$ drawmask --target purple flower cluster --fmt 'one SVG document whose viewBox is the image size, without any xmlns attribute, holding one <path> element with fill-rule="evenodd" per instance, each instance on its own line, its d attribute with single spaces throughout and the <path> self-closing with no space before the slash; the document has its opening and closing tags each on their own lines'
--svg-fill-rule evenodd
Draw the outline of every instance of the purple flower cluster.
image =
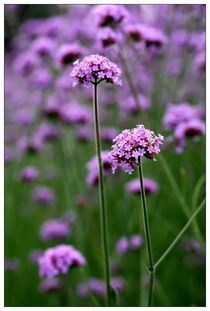
<svg viewBox="0 0 210 311">
<path fill-rule="evenodd" d="M 53 219 L 45 222 L 41 227 L 40 232 L 40 236 L 43 241 L 56 240 L 64 239 L 65 238 L 69 236 L 70 232 L 70 228 L 68 223 L 63 220 L 59 219 Z"/>
<path fill-rule="evenodd" d="M 47 249 L 44 253 L 42 257 L 38 259 L 39 269 L 39 273 L 41 277 L 46 277 L 51 278 L 57 275 L 62 274 L 67 274 L 69 269 L 73 267 L 85 265 L 86 261 L 82 254 L 72 246 L 63 244 L 64 245 L 59 245 L 55 247 Z"/>
<path fill-rule="evenodd" d="M 82 48 L 80 45 L 76 44 L 64 44 L 60 46 L 60 47 L 57 54 L 57 59 L 60 65 L 65 66 L 71 64 L 75 61 L 82 56 L 83 52 Z"/>
<path fill-rule="evenodd" d="M 21 181 L 28 183 L 29 183 L 36 180 L 37 179 L 39 174 L 38 175 L 38 171 L 33 167 L 29 166 L 27 167 L 25 167 L 22 171 L 20 177 Z"/>
<path fill-rule="evenodd" d="M 135 250 L 139 249 L 142 245 L 144 241 L 142 236 L 138 234 L 131 236 L 130 240 L 128 237 L 124 236 L 119 239 L 116 245 L 116 250 L 118 254 L 124 254 L 128 252 L 130 250 Z"/>
<path fill-rule="evenodd" d="M 52 293 L 56 292 L 60 290 L 62 286 L 61 281 L 57 278 L 45 278 L 47 279 L 43 279 L 40 283 L 39 288 L 40 292 L 45 294 L 48 293 Z"/>
<path fill-rule="evenodd" d="M 90 297 L 89 296 L 89 292 L 92 291 L 96 296 L 100 297 L 104 297 L 106 292 L 105 284 L 104 281 L 101 280 L 96 278 L 91 278 L 85 283 L 80 283 L 77 289 L 77 293 L 79 297 L 84 298 Z M 111 279 L 111 287 L 116 291 L 119 293 L 123 292 L 124 288 L 125 290 L 126 283 L 124 279 L 120 277 L 114 277 L 112 278 Z"/>
<path fill-rule="evenodd" d="M 99 175 L 98 160 L 97 156 L 94 156 L 87 164 L 88 174 L 86 180 L 86 181 L 89 186 L 93 186 L 98 184 Z M 111 162 L 110 158 L 109 153 L 108 151 L 103 151 L 101 152 L 101 156 L 102 162 L 104 175 L 107 175 L 111 173 Z"/>
<path fill-rule="evenodd" d="M 100 55 L 95 54 L 97 55 L 92 55 L 85 57 L 80 63 L 78 59 L 74 64 L 74 67 L 72 71 L 71 76 L 73 79 L 73 84 L 74 86 L 78 85 L 82 85 L 86 86 L 90 83 L 98 83 L 104 79 L 107 83 L 111 83 L 117 85 L 121 85 L 120 74 L 121 76 L 121 71 L 116 64 L 113 63 L 105 57 Z"/>
<path fill-rule="evenodd" d="M 205 124 L 202 118 L 203 112 L 200 106 L 193 106 L 187 103 L 183 103 L 178 105 L 170 105 L 166 111 L 164 116 L 163 121 L 165 128 L 169 130 L 173 130 L 173 136 L 169 137 L 169 141 L 174 141 L 176 146 L 175 152 L 180 153 L 184 150 L 186 143 L 186 138 L 192 138 L 196 141 L 200 135 L 205 133 Z"/>
<path fill-rule="evenodd" d="M 137 164 L 139 156 L 144 156 L 150 159 L 154 159 L 155 155 L 160 152 L 160 146 L 163 142 L 163 136 L 159 134 L 156 136 L 153 131 L 147 129 L 142 125 L 137 125 L 137 127 L 130 130 L 126 129 L 121 132 L 113 141 L 112 150 L 110 153 L 110 158 L 112 166 L 112 171 L 114 174 L 118 167 L 121 167 L 126 173 L 131 174 L 133 173 L 135 165 Z"/>
<path fill-rule="evenodd" d="M 91 16 L 93 16 L 95 23 L 97 27 L 115 27 L 125 20 L 129 15 L 128 11 L 126 10 L 124 6 L 120 5 L 98 5 L 93 8 Z"/>
<path fill-rule="evenodd" d="M 128 24 L 130 25 L 126 25 L 125 30 L 126 33 L 133 41 L 138 42 L 144 42 L 146 48 L 150 48 L 154 47 L 158 49 L 160 49 L 166 42 L 167 44 L 167 38 L 163 32 L 160 29 L 142 24 Z"/>
<path fill-rule="evenodd" d="M 144 188 L 146 195 L 151 195 L 157 193 L 159 189 L 159 185 L 153 180 L 149 178 L 144 178 Z M 139 179 L 137 178 L 132 180 L 127 183 L 126 183 L 125 187 L 127 191 L 128 192 L 132 194 L 138 194 L 141 192 L 141 188 Z"/>
<path fill-rule="evenodd" d="M 90 110 L 87 106 L 74 103 L 70 103 L 69 105 L 68 103 L 63 105 L 62 105 L 59 110 L 59 115 L 62 121 L 66 122 L 64 123 L 75 124 L 84 124 L 91 123 L 92 121 L 92 114 Z"/>
<path fill-rule="evenodd" d="M 32 193 L 32 196 L 35 202 L 39 204 L 46 205 L 52 205 L 54 203 L 55 199 L 55 195 L 53 191 L 49 188 L 45 186 L 38 186 L 35 188 L 34 189 Z"/>
<path fill-rule="evenodd" d="M 136 102 L 132 96 L 130 96 L 125 98 L 124 98 L 119 101 L 119 104 L 122 110 L 123 110 L 130 113 L 134 113 L 138 112 L 139 107 L 137 106 Z M 144 110 L 148 110 L 149 109 L 151 105 L 150 101 L 148 97 L 142 94 L 140 94 L 138 95 L 139 99 L 140 108 Z"/>
</svg>

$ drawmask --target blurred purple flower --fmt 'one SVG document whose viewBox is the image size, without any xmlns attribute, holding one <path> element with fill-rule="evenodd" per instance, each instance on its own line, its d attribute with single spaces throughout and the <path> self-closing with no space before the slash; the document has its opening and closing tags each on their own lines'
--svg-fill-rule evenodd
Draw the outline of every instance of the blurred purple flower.
<svg viewBox="0 0 210 311">
<path fill-rule="evenodd" d="M 136 102 L 132 96 L 129 96 L 129 97 L 121 99 L 119 102 L 120 106 L 124 111 L 132 113 L 136 113 L 138 111 L 139 107 L 137 107 Z M 138 96 L 139 98 L 140 108 L 144 110 L 148 110 L 150 108 L 151 104 L 149 98 L 142 94 L 139 94 Z"/>
<path fill-rule="evenodd" d="M 92 114 L 89 108 L 89 107 L 82 105 L 74 103 L 69 103 L 62 105 L 59 110 L 60 119 L 66 123 L 75 124 L 83 124 L 90 123 L 92 120 Z"/>
<path fill-rule="evenodd" d="M 40 283 L 39 288 L 40 292 L 45 293 L 47 293 L 56 292 L 60 290 L 62 286 L 61 285 L 61 281 L 57 278 L 45 278 L 47 279 L 43 279 Z"/>
<path fill-rule="evenodd" d="M 123 237 L 117 242 L 116 249 L 117 253 L 122 254 L 124 254 L 128 252 L 130 246 L 129 243 L 129 239 L 127 237 Z"/>
<path fill-rule="evenodd" d="M 142 236 L 138 234 L 134 235 L 133 235 L 130 240 L 130 247 L 132 250 L 136 250 L 139 249 L 142 245 L 144 241 Z"/>
<path fill-rule="evenodd" d="M 70 268 L 78 266 L 82 266 L 86 263 L 85 259 L 80 252 L 73 247 L 74 246 L 66 245 L 59 245 L 55 247 L 47 249 L 39 260 L 39 273 L 41 277 L 45 276 L 49 278 L 51 278 L 59 274 L 67 274 Z"/>
<path fill-rule="evenodd" d="M 87 184 L 90 186 L 94 186 L 98 184 L 98 180 L 99 176 L 98 175 L 99 173 L 97 156 L 94 156 L 87 164 L 88 174 L 86 180 Z M 109 156 L 109 152 L 107 151 L 102 151 L 101 156 L 103 168 L 104 175 L 107 175 L 111 173 L 111 162 Z"/>
<path fill-rule="evenodd" d="M 55 195 L 53 191 L 49 188 L 45 186 L 37 186 L 37 187 L 33 189 L 32 196 L 33 199 L 36 203 L 46 205 L 52 205 L 54 203 L 55 199 Z"/>
<path fill-rule="evenodd" d="M 144 178 L 144 186 L 146 195 L 151 195 L 157 193 L 159 189 L 159 185 L 153 180 L 148 178 Z M 127 183 L 126 183 L 125 187 L 128 193 L 134 194 L 138 195 L 140 192 L 141 191 L 140 182 L 138 178 L 132 180 Z"/>
<path fill-rule="evenodd" d="M 40 231 L 40 236 L 43 241 L 56 240 L 64 239 L 68 237 L 70 233 L 70 229 L 69 224 L 66 223 L 68 222 L 63 221 L 60 219 L 53 219 L 47 221 L 41 226 Z"/>
<path fill-rule="evenodd" d="M 22 181 L 28 183 L 35 181 L 38 178 L 39 174 L 35 167 L 27 166 L 29 167 L 25 167 L 22 171 L 20 175 L 21 182 Z"/>
<path fill-rule="evenodd" d="M 91 17 L 94 21 L 95 25 L 98 27 L 115 27 L 127 19 L 129 15 L 128 11 L 126 10 L 124 6 L 120 5 L 111 5 L 107 4 L 109 5 L 98 5 L 94 7 L 91 13 Z"/>
<path fill-rule="evenodd" d="M 59 47 L 56 57 L 60 65 L 65 66 L 71 64 L 82 56 L 83 52 L 83 51 L 82 47 L 78 44 L 64 44 Z"/>
</svg>

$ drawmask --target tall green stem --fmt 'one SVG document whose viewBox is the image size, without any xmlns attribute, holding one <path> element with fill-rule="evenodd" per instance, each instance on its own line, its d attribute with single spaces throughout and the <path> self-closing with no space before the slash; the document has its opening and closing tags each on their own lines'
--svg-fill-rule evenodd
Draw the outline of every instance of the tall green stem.
<svg viewBox="0 0 210 311">
<path fill-rule="evenodd" d="M 156 269 L 159 265 L 165 258 L 172 249 L 176 244 L 188 228 L 189 226 L 193 221 L 197 215 L 201 210 L 204 207 L 205 203 L 205 198 L 202 202 L 192 215 L 188 221 L 176 237 L 165 251 L 163 254 L 157 261 L 154 265 L 154 266 Z"/>
<path fill-rule="evenodd" d="M 144 187 L 143 174 L 142 160 L 140 156 L 139 155 L 138 161 L 139 177 L 140 181 L 141 193 L 141 201 L 142 205 L 143 219 L 145 235 L 146 244 L 148 257 L 149 267 L 148 267 L 150 275 L 149 286 L 148 305 L 149 306 L 153 305 L 152 304 L 153 295 L 154 281 L 155 272 L 153 264 L 153 258 L 151 241 L 150 232 L 150 228 L 149 224 L 147 207 L 145 191 Z"/>
<path fill-rule="evenodd" d="M 97 81 L 96 81 L 93 86 L 93 93 L 94 101 L 93 99 L 94 109 L 95 133 L 96 148 L 98 160 L 99 172 L 99 187 L 100 207 L 101 229 L 102 243 L 104 259 L 105 278 L 106 286 L 106 292 L 107 304 L 109 307 L 110 303 L 110 295 L 111 291 L 110 284 L 110 278 L 109 259 L 108 244 L 107 223 L 106 207 L 105 202 L 104 183 L 103 170 L 101 156 L 101 149 L 100 130 L 99 119 L 98 104 L 97 91 L 98 85 Z"/>
</svg>

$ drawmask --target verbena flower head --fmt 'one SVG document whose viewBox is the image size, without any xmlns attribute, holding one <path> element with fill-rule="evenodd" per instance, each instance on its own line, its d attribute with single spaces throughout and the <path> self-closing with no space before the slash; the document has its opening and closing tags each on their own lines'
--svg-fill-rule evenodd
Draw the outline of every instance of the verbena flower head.
<svg viewBox="0 0 210 311">
<path fill-rule="evenodd" d="M 151 195 L 156 193 L 159 189 L 159 185 L 153 180 L 149 178 L 144 178 L 144 187 L 146 195 Z M 138 196 L 141 191 L 141 188 L 139 179 L 137 178 L 132 180 L 127 183 L 126 183 L 125 187 L 127 191 L 128 192 L 132 194 L 137 194 Z"/>
<path fill-rule="evenodd" d="M 20 177 L 21 179 L 21 181 L 28 183 L 26 182 L 31 182 L 37 179 L 38 175 L 39 175 L 37 170 L 33 167 L 30 166 L 26 167 L 22 170 Z"/>
<path fill-rule="evenodd" d="M 81 62 L 78 60 L 74 63 L 74 67 L 72 71 L 71 76 L 73 79 L 73 86 L 80 85 L 88 86 L 91 83 L 98 83 L 104 80 L 108 83 L 111 83 L 117 85 L 121 85 L 120 74 L 121 76 L 121 71 L 118 66 L 110 61 L 110 60 L 103 56 L 97 54 L 95 55 L 91 55 L 84 58 Z"/>
<path fill-rule="evenodd" d="M 75 266 L 81 266 L 85 265 L 86 262 L 84 257 L 83 257 L 81 253 L 72 246 L 63 244 L 46 250 L 41 258 L 39 258 L 39 272 L 40 276 L 44 277 L 45 276 L 50 278 L 60 274 L 67 274 L 69 269 Z"/>
<path fill-rule="evenodd" d="M 155 159 L 155 155 L 160 152 L 160 146 L 163 142 L 164 137 L 161 135 L 156 136 L 153 131 L 147 129 L 142 125 L 137 125 L 137 127 L 131 130 L 127 129 L 123 130 L 113 141 L 112 150 L 110 153 L 110 157 L 112 166 L 112 171 L 114 174 L 118 167 L 121 167 L 126 173 L 131 174 L 133 173 L 135 165 L 137 164 L 139 156 L 144 156 L 150 159 Z"/>
<path fill-rule="evenodd" d="M 46 221 L 41 227 L 40 232 L 40 236 L 43 241 L 56 240 L 63 239 L 69 236 L 70 232 L 70 228 L 68 224 L 68 223 L 59 219 L 53 219 Z"/>
<path fill-rule="evenodd" d="M 62 286 L 61 281 L 57 278 L 47 278 L 42 280 L 39 286 L 39 289 L 41 293 L 49 293 L 56 292 L 60 290 Z"/>
<path fill-rule="evenodd" d="M 87 184 L 90 186 L 94 186 L 98 184 L 99 176 L 99 172 L 98 161 L 97 156 L 94 156 L 87 164 L 88 174 L 86 180 Z M 108 151 L 102 151 L 101 154 L 101 158 L 103 167 L 103 171 L 105 176 L 111 173 L 111 162 Z"/>
<path fill-rule="evenodd" d="M 115 27 L 128 17 L 129 14 L 125 7 L 121 5 L 97 5 L 92 11 L 92 15 L 94 18 L 95 23 L 97 27 Z"/>
</svg>

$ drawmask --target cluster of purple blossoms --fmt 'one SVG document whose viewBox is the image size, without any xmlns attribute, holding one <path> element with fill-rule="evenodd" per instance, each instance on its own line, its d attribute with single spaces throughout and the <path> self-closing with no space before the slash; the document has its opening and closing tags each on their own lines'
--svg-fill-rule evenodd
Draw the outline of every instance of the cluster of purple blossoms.
<svg viewBox="0 0 210 311">
<path fill-rule="evenodd" d="M 59 291 L 62 287 L 61 281 L 57 278 L 53 277 L 55 278 L 46 278 L 41 281 L 39 287 L 40 292 L 44 294 L 49 293 L 53 293 Z"/>
<path fill-rule="evenodd" d="M 149 178 L 144 178 L 144 188 L 146 195 L 151 195 L 157 193 L 159 189 L 159 185 L 153 180 Z M 137 195 L 141 192 L 141 188 L 139 179 L 137 178 L 132 180 L 127 183 L 126 183 L 125 187 L 127 191 L 128 192 L 132 194 L 136 194 Z"/>
<path fill-rule="evenodd" d="M 83 85 L 86 86 L 90 83 L 98 83 L 104 79 L 107 83 L 111 83 L 117 85 L 121 85 L 120 74 L 121 76 L 121 71 L 116 64 L 113 63 L 105 57 L 100 55 L 95 54 L 97 55 L 92 55 L 85 57 L 80 63 L 78 59 L 74 64 L 74 67 L 72 71 L 71 76 L 73 79 L 73 86 L 79 85 Z"/>
<path fill-rule="evenodd" d="M 133 173 L 135 165 L 139 164 L 138 163 L 138 159 L 140 156 L 144 156 L 150 159 L 154 159 L 155 155 L 160 152 L 160 145 L 162 145 L 164 137 L 158 133 L 157 137 L 152 130 L 147 129 L 142 125 L 137 125 L 137 127 L 131 130 L 127 129 L 123 130 L 113 141 L 112 150 L 110 153 L 110 159 L 112 166 L 112 171 L 114 174 L 118 167 L 121 167 L 126 173 L 131 174 Z"/>
<path fill-rule="evenodd" d="M 186 143 L 186 138 L 192 138 L 196 141 L 201 135 L 205 133 L 205 124 L 202 118 L 204 112 L 201 108 L 200 105 L 196 106 L 192 106 L 186 103 L 184 103 L 177 105 L 170 105 L 166 111 L 163 120 L 164 125 L 167 130 L 173 130 L 173 135 L 168 138 L 168 141 L 174 141 L 176 146 L 175 152 L 180 153 L 184 150 Z"/>
<path fill-rule="evenodd" d="M 84 124 L 91 123 L 92 121 L 92 114 L 90 110 L 87 106 L 74 103 L 69 103 L 71 104 L 64 104 L 59 110 L 59 115 L 62 121 L 66 123 L 75 124 Z"/>
<path fill-rule="evenodd" d="M 62 274 L 67 274 L 69 269 L 74 267 L 81 266 L 85 265 L 86 261 L 82 254 L 72 246 L 63 244 L 64 245 L 59 245 L 55 247 L 47 249 L 44 253 L 42 257 L 40 257 L 38 261 L 39 267 L 39 273 L 41 277 L 46 277 L 51 278 L 57 275 Z"/>
<path fill-rule="evenodd" d="M 87 184 L 90 186 L 94 186 L 98 184 L 99 176 L 99 172 L 98 161 L 97 156 L 94 156 L 87 164 L 88 174 L 86 180 Z M 102 151 L 101 153 L 101 157 L 104 175 L 107 175 L 111 173 L 111 162 L 110 158 L 109 153 L 108 151 Z"/>
<path fill-rule="evenodd" d="M 109 28 L 105 28 L 101 30 L 97 33 L 97 39 L 99 43 L 102 48 L 106 48 L 111 46 L 119 41 L 119 37 L 116 32 L 112 31 L 113 30 Z"/>
<path fill-rule="evenodd" d="M 60 65 L 65 66 L 71 64 L 81 57 L 83 53 L 83 51 L 82 47 L 78 44 L 65 44 L 61 45 L 57 53 L 57 59 Z"/>
<path fill-rule="evenodd" d="M 125 32 L 133 41 L 138 42 L 142 42 L 144 43 L 146 48 L 150 49 L 150 48 L 154 47 L 158 49 L 162 48 L 163 45 L 167 43 L 167 38 L 163 32 L 160 29 L 142 24 L 130 24 L 125 26 Z"/>
<path fill-rule="evenodd" d="M 53 219 L 45 222 L 41 227 L 40 232 L 40 236 L 43 241 L 56 240 L 64 239 L 68 237 L 70 233 L 70 227 L 68 223 L 63 220 L 59 219 Z"/>
<path fill-rule="evenodd" d="M 46 205 L 52 205 L 54 203 L 55 199 L 55 195 L 53 191 L 49 188 L 45 186 L 38 186 L 33 190 L 32 195 L 32 197 L 35 202 L 39 204 Z"/>
<path fill-rule="evenodd" d="M 131 236 L 130 240 L 128 237 L 124 236 L 120 238 L 116 245 L 116 250 L 118 254 L 124 254 L 128 252 L 130 250 L 138 250 L 142 245 L 144 241 L 142 236 L 138 234 Z"/>
<path fill-rule="evenodd" d="M 34 167 L 28 166 L 29 167 L 25 167 L 22 171 L 20 175 L 20 178 L 22 182 L 30 183 L 31 182 L 35 181 L 38 177 L 38 172 Z"/>
<path fill-rule="evenodd" d="M 91 291 L 96 295 L 99 297 L 104 297 L 106 292 L 106 289 L 104 281 L 101 280 L 96 278 L 91 278 L 85 283 L 80 283 L 77 289 L 77 295 L 82 298 L 88 298 L 89 296 L 89 292 Z M 111 286 L 116 292 L 121 293 L 125 289 L 126 283 L 124 279 L 120 277 L 114 277 L 110 279 Z"/>
<path fill-rule="evenodd" d="M 120 106 L 122 109 L 123 110 L 130 113 L 134 113 L 138 112 L 139 108 L 144 110 L 148 110 L 149 109 L 151 105 L 150 101 L 148 97 L 142 94 L 140 94 L 138 95 L 140 107 L 137 106 L 136 102 L 132 96 L 130 96 L 126 98 L 121 99 L 119 102 Z"/>
<path fill-rule="evenodd" d="M 129 14 L 125 7 L 121 5 L 98 5 L 97 7 L 96 5 L 92 11 L 91 17 L 92 16 L 93 16 L 95 23 L 96 26 L 99 27 L 110 27 L 114 28 L 128 18 Z"/>
</svg>

